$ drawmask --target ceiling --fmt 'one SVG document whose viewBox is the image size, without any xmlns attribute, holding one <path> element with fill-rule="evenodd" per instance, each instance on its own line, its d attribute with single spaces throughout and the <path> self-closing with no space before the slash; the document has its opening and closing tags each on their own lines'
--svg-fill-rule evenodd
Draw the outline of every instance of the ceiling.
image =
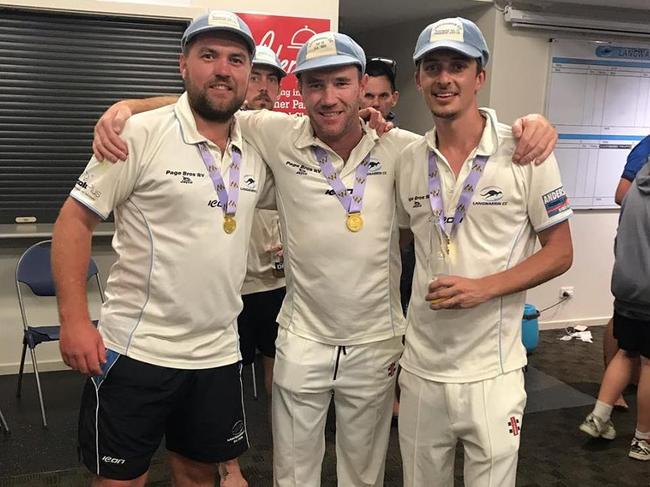
<svg viewBox="0 0 650 487">
<path fill-rule="evenodd" d="M 492 3 L 493 0 L 365 0 L 339 0 L 339 31 L 349 33 L 358 33 L 404 22 L 413 21 L 419 19 L 431 19 L 431 23 L 443 14 L 448 16 L 450 12 L 456 13 L 471 8 Z"/>
<path fill-rule="evenodd" d="M 458 14 L 467 9 L 484 6 L 495 3 L 501 8 L 508 4 L 512 4 L 520 8 L 578 15 L 625 19 L 631 17 L 637 20 L 646 19 L 650 24 L 650 0 L 564 0 L 558 1 L 540 0 L 471 0 L 339 0 L 339 31 L 353 34 L 419 19 L 431 19 L 432 23 L 443 15 L 447 16 Z"/>
</svg>

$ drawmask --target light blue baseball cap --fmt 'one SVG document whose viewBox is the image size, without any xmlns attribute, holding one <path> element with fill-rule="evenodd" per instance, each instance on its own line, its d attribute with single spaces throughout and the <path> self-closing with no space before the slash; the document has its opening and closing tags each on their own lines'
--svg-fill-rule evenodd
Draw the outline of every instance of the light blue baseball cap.
<svg viewBox="0 0 650 487">
<path fill-rule="evenodd" d="M 280 79 L 287 75 L 287 72 L 283 69 L 280 61 L 276 53 L 270 48 L 264 45 L 256 45 L 255 55 L 252 62 L 253 65 L 258 65 L 267 66 L 275 69 L 277 72 Z"/>
<path fill-rule="evenodd" d="M 187 45 L 191 42 L 193 38 L 200 34 L 213 31 L 224 31 L 231 32 L 240 36 L 247 46 L 252 57 L 255 52 L 255 43 L 250 29 L 246 23 L 238 16 L 232 12 L 221 10 L 213 10 L 208 13 L 200 16 L 194 19 L 185 31 L 181 40 L 181 47 L 184 51 Z"/>
<path fill-rule="evenodd" d="M 483 35 L 479 28 L 470 20 L 460 17 L 443 19 L 429 25 L 422 31 L 418 38 L 413 56 L 413 60 L 417 63 L 429 52 L 440 49 L 448 49 L 456 51 L 471 58 L 480 59 L 483 68 L 487 65 L 489 57 L 489 51 L 487 44 Z"/>
<path fill-rule="evenodd" d="M 348 65 L 356 65 L 360 67 L 361 72 L 365 72 L 366 59 L 365 53 L 361 47 L 351 38 L 345 34 L 334 32 L 322 32 L 314 35 L 301 47 L 298 53 L 294 72 L 298 74 L 305 71 L 323 68 Z"/>
</svg>

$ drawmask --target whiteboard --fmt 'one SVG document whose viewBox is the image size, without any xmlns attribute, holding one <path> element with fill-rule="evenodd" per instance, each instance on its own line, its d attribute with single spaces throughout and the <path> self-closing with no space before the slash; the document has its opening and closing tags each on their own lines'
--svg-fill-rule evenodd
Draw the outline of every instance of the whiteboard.
<svg viewBox="0 0 650 487">
<path fill-rule="evenodd" d="M 565 189 L 570 198 L 571 206 L 578 209 L 618 208 L 614 201 L 614 194 L 628 155 L 634 145 L 650 133 L 650 43 L 645 45 L 625 42 L 606 42 L 560 39 L 553 39 L 546 102 L 546 115 L 558 130 L 559 138 L 555 152 L 559 165 Z"/>
</svg>

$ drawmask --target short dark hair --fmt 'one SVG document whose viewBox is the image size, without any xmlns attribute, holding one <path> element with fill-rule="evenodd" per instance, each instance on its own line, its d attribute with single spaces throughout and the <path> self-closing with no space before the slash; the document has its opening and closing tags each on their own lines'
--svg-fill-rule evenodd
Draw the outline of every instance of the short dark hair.
<svg viewBox="0 0 650 487">
<path fill-rule="evenodd" d="M 395 80 L 396 72 L 396 62 L 388 59 L 380 58 L 372 58 L 367 63 L 365 73 L 371 77 L 378 77 L 385 76 L 390 83 L 392 92 L 396 92 L 396 84 Z"/>
</svg>

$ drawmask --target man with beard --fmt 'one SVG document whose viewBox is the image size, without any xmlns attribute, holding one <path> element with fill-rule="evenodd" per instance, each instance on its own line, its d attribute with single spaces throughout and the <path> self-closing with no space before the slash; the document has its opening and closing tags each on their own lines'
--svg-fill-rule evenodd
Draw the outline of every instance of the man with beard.
<svg viewBox="0 0 650 487">
<path fill-rule="evenodd" d="M 255 209 L 248 258 L 248 267 L 242 290 L 243 309 L 238 319 L 238 326 L 242 363 L 246 365 L 255 361 L 256 348 L 261 352 L 264 372 L 264 383 L 267 394 L 271 395 L 271 389 L 275 351 L 275 340 L 277 336 L 278 326 L 276 321 L 285 293 L 285 284 L 279 226 L 278 211 L 266 209 Z M 267 46 L 257 45 L 244 107 L 251 110 L 272 109 L 280 91 L 280 82 L 286 75 L 275 52 Z"/>
<path fill-rule="evenodd" d="M 406 148 L 396 176 L 401 226 L 408 226 L 415 236 L 416 266 L 400 380 L 401 394 L 399 428 L 405 487 L 448 487 L 454 485 L 454 459 L 457 441 L 462 441 L 465 453 L 464 474 L 466 486 L 514 487 L 523 410 L 526 400 L 522 368 L 526 365 L 526 353 L 521 340 L 521 322 L 526 290 L 567 271 L 573 259 L 568 217 L 572 214 L 561 182 L 558 166 L 552 154 L 542 165 L 513 166 L 511 160 L 516 143 L 509 126 L 498 123 L 494 110 L 477 108 L 477 93 L 484 84 L 489 53 L 484 37 L 476 25 L 467 19 L 451 18 L 432 23 L 420 34 L 413 57 L 416 67 L 416 82 L 434 119 L 434 128 L 422 139 Z M 535 251 L 537 239 L 542 247 Z"/>
<path fill-rule="evenodd" d="M 164 434 L 174 485 L 213 486 L 218 462 L 222 487 L 246 487 L 236 459 L 248 446 L 241 388 L 236 319 L 241 309 L 240 290 L 246 270 L 246 257 L 254 210 L 270 191 L 266 166 L 255 150 L 241 138 L 240 128 L 233 116 L 244 100 L 255 46 L 248 26 L 231 12 L 213 11 L 194 20 L 183 34 L 180 70 L 187 89 L 175 105 L 132 117 L 122 132 L 131 153 L 124 163 L 115 165 L 91 159 L 61 211 L 54 230 L 53 263 L 61 323 L 60 347 L 64 361 L 74 369 L 92 376 L 85 386 L 80 413 L 79 441 L 83 463 L 96 475 L 93 486 L 144 486 L 150 461 Z M 110 273 L 98 330 L 89 322 L 85 284 L 93 227 L 115 211 L 116 230 L 113 245 L 118 257 Z"/>
<path fill-rule="evenodd" d="M 365 54 L 358 44 L 344 34 L 328 32 L 315 35 L 299 50 L 296 68 L 300 89 L 309 118 L 266 112 L 241 112 L 237 117 L 248 140 L 265 155 L 277 185 L 277 203 L 284 237 L 287 292 L 280 314 L 273 388 L 274 486 L 320 486 L 321 466 L 325 447 L 324 428 L 329 404 L 333 396 L 336 410 L 337 476 L 339 486 L 379 486 L 383 484 L 384 461 L 388 442 L 397 360 L 401 354 L 405 324 L 399 297 L 400 270 L 394 176 L 405 142 L 390 132 L 381 138 L 358 118 L 360 98 L 366 83 Z M 114 159 L 109 148 L 117 148 L 114 154 L 126 156 L 114 132 L 132 109 L 142 109 L 148 105 L 125 101 L 103 117 L 94 146 L 96 152 Z M 526 132 L 537 130 L 530 159 L 551 151 L 554 135 L 546 121 L 526 120 Z"/>
</svg>

